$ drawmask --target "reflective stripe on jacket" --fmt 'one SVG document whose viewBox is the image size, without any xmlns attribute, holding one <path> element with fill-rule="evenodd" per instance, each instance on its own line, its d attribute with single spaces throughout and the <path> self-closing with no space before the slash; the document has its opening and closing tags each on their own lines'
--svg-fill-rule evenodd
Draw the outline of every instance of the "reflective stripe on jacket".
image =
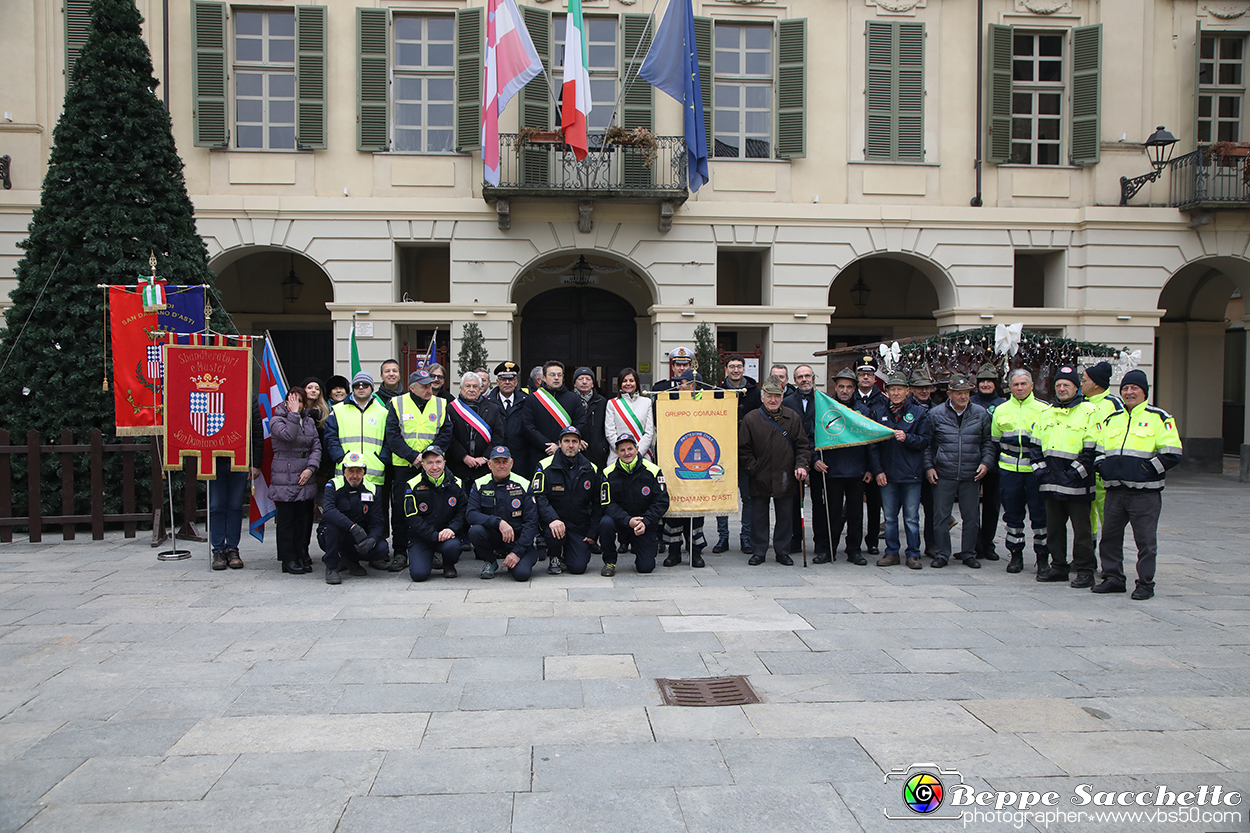
<svg viewBox="0 0 1250 833">
<path fill-rule="evenodd" d="M 387 409 L 377 398 L 371 398 L 366 408 L 362 409 L 351 398 L 333 406 L 326 422 L 327 447 L 340 471 L 343 458 L 350 452 L 357 452 L 365 458 L 366 481 L 377 486 L 383 484 L 385 477 L 385 465 L 390 459 L 390 453 L 385 447 L 385 428 Z"/>
<path fill-rule="evenodd" d="M 1102 426 L 1097 444 L 1096 467 L 1103 478 L 1106 488 L 1122 488 L 1152 490 L 1163 490 L 1166 471 L 1176 466 L 1182 459 L 1182 446 L 1175 420 L 1166 411 L 1143 402 L 1130 411 L 1126 409 L 1110 416 Z"/>
<path fill-rule="evenodd" d="M 1085 502 L 1093 501 L 1095 491 L 1094 463 L 1096 439 L 1095 432 L 1096 408 L 1079 394 L 1069 403 L 1058 403 L 1048 408 L 1035 425 L 1037 444 L 1032 450 L 1032 467 L 1037 476 L 1041 493 L 1051 500 Z"/>
<path fill-rule="evenodd" d="M 1038 419 L 1049 406 L 1030 393 L 1026 399 L 1020 400 L 1013 396 L 994 410 L 991 426 L 991 436 L 998 449 L 998 463 L 1001 469 L 1009 471 L 1030 471 L 1030 449 L 1036 442 L 1034 427 Z"/>
</svg>

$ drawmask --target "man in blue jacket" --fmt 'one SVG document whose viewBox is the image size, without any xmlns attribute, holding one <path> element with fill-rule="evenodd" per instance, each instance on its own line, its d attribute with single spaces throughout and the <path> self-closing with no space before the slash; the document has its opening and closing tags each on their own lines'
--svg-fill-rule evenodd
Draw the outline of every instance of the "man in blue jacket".
<svg viewBox="0 0 1250 833">
<path fill-rule="evenodd" d="M 331 585 L 341 584 L 340 567 L 345 562 L 351 575 L 364 576 L 367 572 L 360 563 L 361 559 L 369 561 L 380 569 L 386 569 L 388 562 L 388 548 L 385 540 L 387 515 L 385 499 L 378 496 L 378 487 L 366 482 L 367 461 L 361 453 L 351 451 L 343 459 L 343 474 L 327 482 L 322 497 L 322 517 L 316 537 L 324 552 L 325 582 Z"/>
<path fill-rule="evenodd" d="M 903 373 L 891 373 L 886 382 L 887 403 L 876 408 L 873 413 L 874 420 L 894 431 L 894 438 L 869 446 L 869 457 L 882 498 L 886 552 L 877 562 L 877 566 L 894 566 L 900 564 L 899 510 L 902 509 L 907 544 L 906 553 L 906 567 L 920 570 L 921 536 L 919 512 L 926 449 L 932 440 L 926 409 L 909 398 L 910 385 Z"/>
<path fill-rule="evenodd" d="M 961 549 L 958 556 L 969 568 L 980 568 L 982 563 L 975 557 L 979 534 L 979 484 L 995 461 L 994 448 L 990 428 L 990 417 L 986 409 L 970 402 L 972 383 L 964 373 L 954 373 L 949 380 L 947 401 L 931 409 L 927 414 L 933 435 L 925 453 L 926 478 L 935 486 L 935 529 L 937 552 L 931 564 L 935 568 L 945 567 L 952 556 L 950 522 L 955 501 L 959 502 L 962 531 Z"/>
<path fill-rule="evenodd" d="M 819 505 L 813 500 L 813 524 L 816 543 L 813 564 L 829 563 L 836 560 L 836 551 L 844 524 L 846 529 L 846 553 L 848 563 L 863 567 L 868 563 L 862 554 L 864 486 L 870 476 L 869 447 L 860 445 L 814 451 L 813 494 L 817 493 L 814 483 L 822 481 L 826 499 Z M 873 417 L 868 408 L 856 400 L 857 375 L 848 367 L 840 371 L 834 378 L 834 397 L 838 403 L 863 415 Z"/>
<path fill-rule="evenodd" d="M 485 562 L 480 578 L 489 580 L 497 574 L 499 555 L 503 555 L 503 565 L 517 582 L 530 579 L 538 554 L 533 544 L 537 531 L 537 511 L 526 479 L 513 472 L 513 460 L 510 449 L 498 444 L 491 449 L 488 465 L 491 472 L 474 482 L 468 498 L 466 521 L 470 525 L 468 535 L 478 560 Z"/>
</svg>

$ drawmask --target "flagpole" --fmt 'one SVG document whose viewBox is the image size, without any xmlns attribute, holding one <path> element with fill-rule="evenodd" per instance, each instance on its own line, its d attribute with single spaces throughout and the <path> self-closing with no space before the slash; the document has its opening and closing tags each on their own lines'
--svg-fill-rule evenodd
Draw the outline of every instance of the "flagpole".
<svg viewBox="0 0 1250 833">
<path fill-rule="evenodd" d="M 607 123 L 610 128 L 615 119 L 626 91 L 632 83 L 638 81 L 638 74 L 635 70 L 632 81 L 627 74 L 622 84 L 622 88 L 614 104 L 613 110 Z M 654 23 L 655 15 L 659 0 L 654 0 L 651 11 L 648 16 L 647 27 L 651 32 L 653 41 L 656 28 Z M 644 38 L 639 38 L 633 55 L 630 59 L 630 64 L 636 63 Z M 599 153 L 600 162 L 606 153 L 607 143 L 602 141 Z M 669 2 L 683 2 L 686 0 L 669 0 Z"/>
</svg>

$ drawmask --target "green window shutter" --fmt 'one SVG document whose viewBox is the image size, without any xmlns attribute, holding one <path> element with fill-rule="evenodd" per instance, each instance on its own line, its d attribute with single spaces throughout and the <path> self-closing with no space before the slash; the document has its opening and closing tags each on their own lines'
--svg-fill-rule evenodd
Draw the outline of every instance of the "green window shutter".
<svg viewBox="0 0 1250 833">
<path fill-rule="evenodd" d="M 865 159 L 893 159 L 895 154 L 894 127 L 894 49 L 897 31 L 897 23 L 874 21 L 868 21 L 866 31 L 867 72 L 866 77 L 866 136 Z"/>
<path fill-rule="evenodd" d="M 806 156 L 805 142 L 806 37 L 806 18 L 777 21 L 777 128 L 776 157 L 781 158 L 798 158 Z"/>
<path fill-rule="evenodd" d="M 1073 33 L 1072 120 L 1070 158 L 1073 164 L 1093 164 L 1099 162 L 1100 152 L 1101 55 L 1102 28 L 1101 24 L 1074 28 Z"/>
<path fill-rule="evenodd" d="M 654 131 L 654 89 L 648 82 L 638 79 L 637 74 L 650 46 L 653 34 L 650 22 L 650 16 L 641 14 L 623 14 L 621 18 L 623 42 L 621 74 L 624 90 L 621 105 L 620 123 L 623 128 L 630 129 L 641 127 Z M 623 149 L 623 174 L 625 185 L 633 187 L 644 187 L 653 184 L 653 168 L 646 165 L 643 155 L 634 149 Z"/>
<path fill-rule="evenodd" d="M 358 151 L 389 151 L 389 96 L 388 14 L 386 9 L 357 8 L 358 28 Z"/>
<path fill-rule="evenodd" d="M 525 85 L 520 94 L 520 126 L 548 130 L 552 128 L 554 108 L 550 90 L 550 71 L 552 47 L 551 32 L 551 11 L 522 5 L 521 12 L 524 23 L 542 63 L 544 72 Z M 523 182 L 531 184 L 544 184 L 550 181 L 551 146 L 528 147 L 520 152 L 520 171 Z"/>
<path fill-rule="evenodd" d="M 1194 141 L 1194 147 L 1198 148 L 1198 136 L 1199 95 L 1201 91 L 1200 78 L 1202 31 L 1201 18 L 1196 22 L 1196 33 L 1194 43 L 1194 85 L 1192 126 Z M 1212 139 L 1216 138 L 1213 134 Z"/>
<path fill-rule="evenodd" d="M 714 106 L 713 63 L 713 22 L 711 18 L 695 16 L 694 21 L 695 37 L 700 77 L 708 155 L 710 159 L 716 157 L 713 125 Z"/>
<path fill-rule="evenodd" d="M 986 102 L 987 106 L 989 134 L 987 138 L 988 160 L 1000 164 L 1007 162 L 1011 157 L 1012 97 L 1012 51 L 1013 29 L 1009 26 L 990 24 L 988 39 L 988 65 L 989 79 Z"/>
<path fill-rule="evenodd" d="M 895 159 L 920 162 L 924 160 L 924 105 L 925 101 L 924 66 L 925 29 L 923 23 L 899 22 L 897 28 L 896 142 Z"/>
<path fill-rule="evenodd" d="M 326 22 L 327 8 L 323 6 L 296 6 L 296 147 L 302 149 L 325 149 L 327 145 L 326 110 L 327 57 L 326 52 Z"/>
<path fill-rule="evenodd" d="M 483 70 L 484 66 L 483 44 L 484 40 L 485 17 L 483 8 L 470 8 L 456 11 L 456 134 L 455 147 L 459 152 L 470 153 L 481 147 L 481 124 L 484 88 Z"/>
<path fill-rule="evenodd" d="M 226 7 L 224 3 L 195 0 L 192 5 L 193 89 L 194 106 L 193 117 L 194 145 L 198 147 L 227 147 L 229 143 L 226 107 L 227 98 L 226 49 Z"/>
<path fill-rule="evenodd" d="M 65 75 L 67 89 L 72 79 L 74 66 L 90 31 L 92 16 L 91 18 L 90 0 L 64 0 L 65 48 Z"/>
</svg>

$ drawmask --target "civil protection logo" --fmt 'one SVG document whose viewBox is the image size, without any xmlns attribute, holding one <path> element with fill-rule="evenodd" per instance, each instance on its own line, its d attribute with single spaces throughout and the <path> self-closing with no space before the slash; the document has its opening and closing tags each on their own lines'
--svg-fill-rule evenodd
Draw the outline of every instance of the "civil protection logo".
<svg viewBox="0 0 1250 833">
<path fill-rule="evenodd" d="M 676 474 L 679 479 L 692 480 L 717 480 L 724 476 L 724 468 L 718 465 L 721 454 L 719 444 L 711 435 L 701 431 L 692 431 L 681 436 L 673 447 Z"/>
</svg>

